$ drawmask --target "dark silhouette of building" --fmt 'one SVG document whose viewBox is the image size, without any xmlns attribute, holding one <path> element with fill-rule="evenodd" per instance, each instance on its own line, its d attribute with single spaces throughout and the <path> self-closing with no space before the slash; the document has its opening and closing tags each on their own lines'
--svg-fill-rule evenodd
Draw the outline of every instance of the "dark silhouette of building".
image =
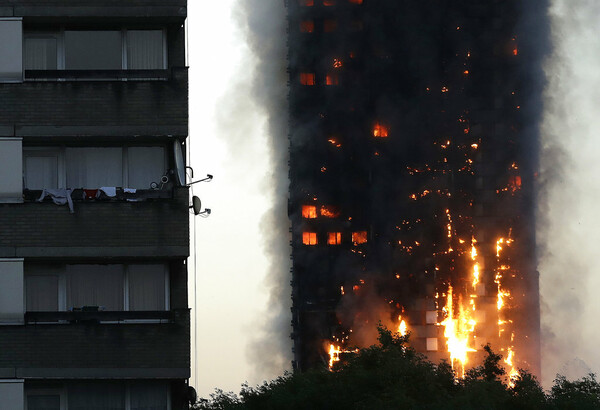
<svg viewBox="0 0 600 410">
<path fill-rule="evenodd" d="M 363 347 L 375 343 L 377 322 L 403 333 L 406 326 L 413 347 L 434 360 L 451 359 L 458 374 L 482 358 L 482 346 L 488 343 L 505 358 L 508 372 L 522 366 L 539 372 L 539 296 L 535 257 L 534 216 L 534 178 L 537 167 L 536 99 L 541 89 L 531 74 L 537 69 L 530 42 L 521 32 L 525 11 L 519 1 L 439 0 L 429 1 L 341 0 L 288 0 L 290 104 L 290 190 L 289 213 L 292 224 L 294 367 L 300 370 L 333 363 L 356 346 Z"/>
<path fill-rule="evenodd" d="M 69 0 L 54 2 L 35 0 L 0 0 L 0 211 L 0 409 L 124 409 L 185 409 L 190 369 L 190 316 L 187 297 L 187 258 L 189 254 L 188 189 L 185 184 L 183 155 L 188 128 L 188 80 L 186 64 L 184 24 L 187 12 L 185 0 Z"/>
</svg>

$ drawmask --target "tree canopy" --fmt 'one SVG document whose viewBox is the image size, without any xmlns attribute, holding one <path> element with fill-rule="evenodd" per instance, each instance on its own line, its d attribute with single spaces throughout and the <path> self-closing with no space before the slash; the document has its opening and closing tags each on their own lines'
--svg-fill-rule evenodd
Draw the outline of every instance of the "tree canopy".
<svg viewBox="0 0 600 410">
<path fill-rule="evenodd" d="M 244 384 L 239 395 L 219 390 L 212 394 L 210 399 L 201 399 L 193 406 L 194 410 L 258 409 L 262 410 L 279 409 L 446 409 L 478 410 L 483 409 L 549 410 L 568 409 L 600 409 L 600 385 L 593 374 L 578 381 L 570 381 L 559 375 L 551 390 L 546 393 L 533 375 L 522 369 L 508 385 L 504 370 L 500 363 L 502 356 L 493 352 L 489 345 L 485 346 L 486 356 L 482 364 L 468 371 L 463 378 L 457 378 L 450 364 L 444 361 L 436 365 L 408 346 L 408 336 L 402 336 L 379 326 L 379 345 L 362 349 L 343 363 L 337 362 L 332 371 L 325 369 L 317 369 L 303 373 L 287 373 L 274 380 L 255 387 Z"/>
</svg>

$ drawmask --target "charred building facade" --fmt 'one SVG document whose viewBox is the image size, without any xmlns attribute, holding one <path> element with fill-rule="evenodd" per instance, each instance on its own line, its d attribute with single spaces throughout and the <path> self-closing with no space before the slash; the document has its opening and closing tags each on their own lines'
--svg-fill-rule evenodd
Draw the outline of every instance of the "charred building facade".
<svg viewBox="0 0 600 410">
<path fill-rule="evenodd" d="M 531 79 L 528 57 L 531 50 L 523 32 L 523 1 L 438 0 L 425 2 L 374 0 L 287 0 L 289 31 L 290 176 L 289 213 L 292 224 L 294 367 L 299 370 L 336 363 L 344 352 L 376 343 L 378 321 L 402 334 L 410 332 L 410 345 L 435 361 L 450 359 L 459 377 L 470 364 L 480 364 L 484 344 L 502 354 L 509 374 L 521 367 L 539 372 L 539 296 L 534 233 L 534 183 L 537 166 L 536 113 L 530 106 L 539 90 Z"/>
<path fill-rule="evenodd" d="M 0 410 L 138 409 L 188 409 L 187 386 L 190 375 L 190 313 L 188 308 L 186 259 L 189 255 L 188 189 L 185 184 L 183 154 L 188 132 L 188 81 L 185 55 L 186 0 L 69 0 L 54 2 L 35 0 L 0 0 L 0 245 Z"/>
</svg>

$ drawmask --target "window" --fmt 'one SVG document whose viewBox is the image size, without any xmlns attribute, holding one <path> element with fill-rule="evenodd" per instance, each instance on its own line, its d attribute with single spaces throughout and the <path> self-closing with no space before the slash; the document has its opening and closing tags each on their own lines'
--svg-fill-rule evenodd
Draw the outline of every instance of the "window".
<svg viewBox="0 0 600 410">
<path fill-rule="evenodd" d="M 331 245 L 337 245 L 341 244 L 341 232 L 329 232 L 328 235 L 328 244 Z"/>
<path fill-rule="evenodd" d="M 63 160 L 61 150 L 43 150 L 37 149 L 35 150 L 23 149 L 24 186 L 30 189 L 35 189 L 40 190 L 46 188 L 54 189 L 65 186 L 62 176 L 62 168 Z"/>
<path fill-rule="evenodd" d="M 0 260 L 0 324 L 16 324 L 23 323 L 24 319 L 24 288 L 23 273 L 23 259 L 12 259 L 6 258 Z"/>
<path fill-rule="evenodd" d="M 24 68 L 32 70 L 54 70 L 58 69 L 58 40 L 57 35 L 49 34 L 37 34 L 39 35 L 25 37 L 24 58 Z"/>
<path fill-rule="evenodd" d="M 310 6 L 314 6 L 314 0 L 299 0 L 299 2 L 301 6 L 305 6 L 309 7 Z"/>
<path fill-rule="evenodd" d="M 310 33 L 314 32 L 314 21 L 310 20 L 305 20 L 307 21 L 302 21 L 300 24 L 300 31 L 306 33 Z"/>
<path fill-rule="evenodd" d="M 107 409 L 114 410 L 125 410 L 126 400 L 126 391 L 124 383 L 114 382 L 100 382 L 86 381 L 84 382 L 73 382 L 68 388 L 68 397 L 67 401 L 69 410 L 103 410 Z"/>
<path fill-rule="evenodd" d="M 40 32 L 32 31 L 25 33 L 23 62 L 25 70 L 54 70 L 58 69 L 79 70 L 166 69 L 166 45 L 164 30 L 68 30 L 57 32 Z"/>
<path fill-rule="evenodd" d="M 22 82 L 23 78 L 22 65 L 22 52 L 23 46 L 22 41 L 22 20 L 19 18 L 0 18 L 0 44 L 0 82 Z"/>
<path fill-rule="evenodd" d="M 301 73 L 300 76 L 300 81 L 302 85 L 314 86 L 316 83 L 315 74 L 313 73 Z"/>
<path fill-rule="evenodd" d="M 388 127 L 380 123 L 376 123 L 374 126 L 373 131 L 373 136 L 379 138 L 383 138 L 388 137 L 388 131 L 389 133 Z"/>
<path fill-rule="evenodd" d="M 436 338 L 426 338 L 426 347 L 427 351 L 437 351 L 438 349 L 438 339 Z"/>
<path fill-rule="evenodd" d="M 314 232 L 303 232 L 303 244 L 306 245 L 315 245 L 318 243 L 317 238 L 317 234 Z"/>
<path fill-rule="evenodd" d="M 39 312 L 44 311 L 59 311 L 59 275 L 27 275 L 25 286 L 27 290 L 26 295 L 26 310 Z"/>
<path fill-rule="evenodd" d="M 337 28 L 337 21 L 335 20 L 325 20 L 323 23 L 323 28 L 324 32 L 332 32 L 336 30 Z"/>
<path fill-rule="evenodd" d="M 67 265 L 66 270 L 66 287 L 67 306 L 77 308 L 87 306 L 95 306 L 102 307 L 108 311 L 119 311 L 123 310 L 124 300 L 124 265 Z"/>
<path fill-rule="evenodd" d="M 166 68 L 165 63 L 165 56 L 163 44 L 163 32 L 159 30 L 128 30 L 126 38 L 127 48 L 127 69 L 161 69 Z"/>
<path fill-rule="evenodd" d="M 168 383 L 161 381 L 129 381 L 119 380 L 111 381 L 88 380 L 84 381 L 60 382 L 29 382 L 25 388 L 26 410 L 104 410 L 108 409 L 115 410 L 166 410 L 170 409 L 169 397 L 170 393 Z M 23 385 L 21 381 L 21 400 L 23 396 Z M 19 407 L 9 407 L 24 409 L 23 404 Z"/>
<path fill-rule="evenodd" d="M 436 311 L 426 311 L 426 323 L 429 324 L 436 324 L 438 319 L 438 312 Z"/>
<path fill-rule="evenodd" d="M 169 276 L 167 267 L 163 264 L 71 264 L 54 266 L 31 265 L 27 267 L 25 275 L 25 295 L 27 311 L 60 311 L 87 306 L 97 306 L 107 311 L 161 311 L 169 309 Z"/>
<path fill-rule="evenodd" d="M 0 203 L 7 202 L 22 202 L 22 161 L 21 157 L 22 147 L 22 142 L 21 138 L 0 138 L 0 176 Z"/>
<path fill-rule="evenodd" d="M 367 242 L 367 231 L 358 231 L 352 233 L 352 242 L 355 244 L 362 244 Z"/>
<path fill-rule="evenodd" d="M 362 4 L 363 2 L 363 0 L 347 0 L 351 3 L 356 4 Z"/>
<path fill-rule="evenodd" d="M 334 6 L 336 3 L 336 1 L 334 0 L 323 0 L 323 5 L 326 6 Z"/>
<path fill-rule="evenodd" d="M 312 205 L 303 205 L 302 208 L 302 216 L 303 218 L 312 219 L 317 218 L 317 210 L 316 206 Z"/>
<path fill-rule="evenodd" d="M 23 149 L 23 186 L 27 189 L 62 188 L 88 188 L 92 189 L 105 186 L 126 187 L 141 189 L 149 189 L 152 182 L 159 182 L 166 171 L 167 164 L 164 147 L 151 147 L 130 146 L 126 147 L 83 147 L 49 148 L 27 147 Z"/>
<path fill-rule="evenodd" d="M 165 279 L 165 269 L 164 265 L 150 264 L 142 265 L 128 265 L 128 294 L 129 310 L 134 311 L 156 311 L 165 310 L 165 290 L 166 286 Z"/>
<path fill-rule="evenodd" d="M 326 76 L 326 85 L 330 86 L 335 85 L 339 85 L 339 77 L 337 73 L 328 73 Z"/>
</svg>

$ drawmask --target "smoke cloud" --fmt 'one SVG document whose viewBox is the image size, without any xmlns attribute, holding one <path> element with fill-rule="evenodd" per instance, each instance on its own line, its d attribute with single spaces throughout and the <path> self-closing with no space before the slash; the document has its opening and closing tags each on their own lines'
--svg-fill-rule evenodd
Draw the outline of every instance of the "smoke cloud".
<svg viewBox="0 0 600 410">
<path fill-rule="evenodd" d="M 260 380 L 271 379 L 290 369 L 292 357 L 291 324 L 291 292 L 290 283 L 291 277 L 289 220 L 287 214 L 288 182 L 288 151 L 287 62 L 286 33 L 287 22 L 284 2 L 280 0 L 239 0 L 237 8 L 240 12 L 236 17 L 246 34 L 246 40 L 257 61 L 252 86 L 252 95 L 255 103 L 265 111 L 268 121 L 265 131 L 268 135 L 270 155 L 271 171 L 265 181 L 265 190 L 271 191 L 274 201 L 271 209 L 266 211 L 261 222 L 263 241 L 270 264 L 264 285 L 268 288 L 270 293 L 268 309 L 260 322 L 256 324 L 256 335 L 248 347 L 247 352 L 255 372 L 252 379 Z"/>
<path fill-rule="evenodd" d="M 597 342 L 600 338 L 600 331 L 596 325 L 600 312 L 597 293 L 600 288 L 600 276 L 598 272 L 598 245 L 600 241 L 600 215 L 598 208 L 600 197 L 600 169 L 598 137 L 600 133 L 600 99 L 597 94 L 600 87 L 600 38 L 597 31 L 600 18 L 600 3 L 595 0 L 553 0 L 549 11 L 554 49 L 545 66 L 548 82 L 545 94 L 545 109 L 542 128 L 541 184 L 539 197 L 540 211 L 537 230 L 542 310 L 542 373 L 544 386 L 549 386 L 557 373 L 573 378 L 582 376 L 590 370 L 597 371 L 600 367 Z"/>
</svg>

